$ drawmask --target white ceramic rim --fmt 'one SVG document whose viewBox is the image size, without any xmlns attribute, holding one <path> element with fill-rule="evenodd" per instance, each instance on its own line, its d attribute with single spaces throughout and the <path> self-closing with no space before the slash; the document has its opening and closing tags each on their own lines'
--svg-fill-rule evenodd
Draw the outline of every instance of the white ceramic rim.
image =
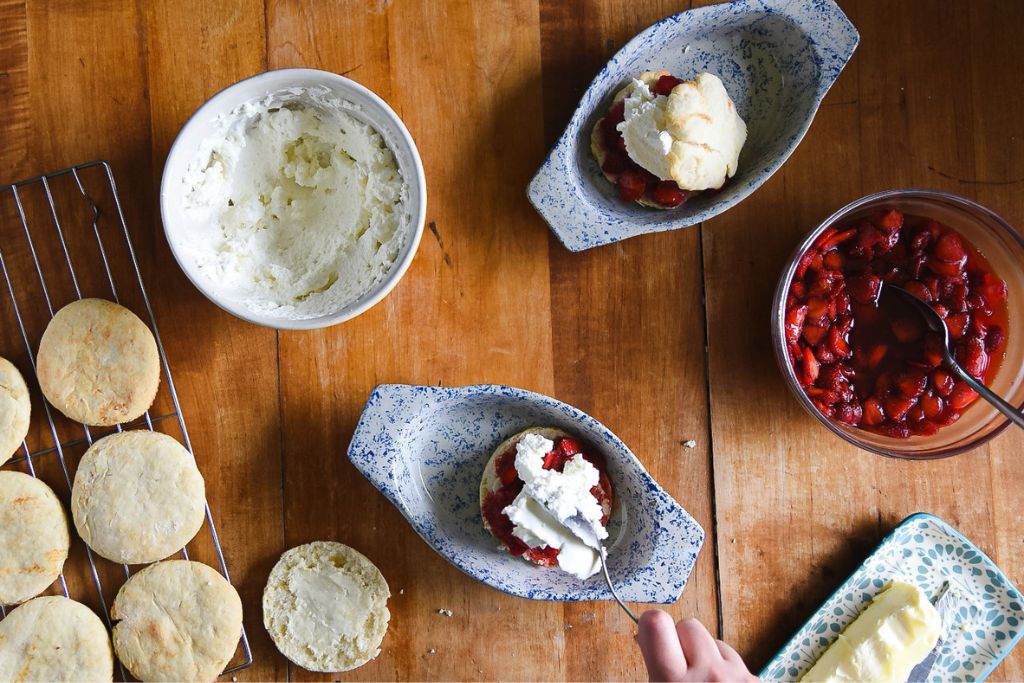
<svg viewBox="0 0 1024 683">
<path fill-rule="evenodd" d="M 267 71 L 238 81 L 222 89 L 211 97 L 190 116 L 179 131 L 169 150 L 163 167 L 160 189 L 160 212 L 165 236 L 175 260 L 190 282 L 210 301 L 233 316 L 254 324 L 275 329 L 292 330 L 305 330 L 318 329 L 339 324 L 362 314 L 385 298 L 404 276 L 417 252 L 425 226 L 427 195 L 424 169 L 418 149 L 411 135 L 401 119 L 387 103 L 374 92 L 353 80 L 332 72 L 307 68 L 288 68 Z M 218 111 L 223 102 L 230 99 L 239 87 L 247 83 L 280 78 L 288 75 L 308 79 L 317 79 L 338 87 L 356 92 L 376 104 L 398 131 L 409 149 L 415 177 L 405 179 L 410 187 L 410 196 L 419 196 L 418 214 L 414 217 L 415 225 L 401 260 L 394 265 L 383 282 L 376 286 L 374 293 L 356 306 L 347 306 L 340 312 L 308 319 L 289 319 L 257 314 L 241 306 L 222 300 L 201 283 L 200 279 L 193 274 L 191 267 L 178 251 L 171 237 L 165 201 L 169 179 L 168 168 L 176 157 L 186 153 L 179 145 L 187 129 L 202 116 Z"/>
</svg>

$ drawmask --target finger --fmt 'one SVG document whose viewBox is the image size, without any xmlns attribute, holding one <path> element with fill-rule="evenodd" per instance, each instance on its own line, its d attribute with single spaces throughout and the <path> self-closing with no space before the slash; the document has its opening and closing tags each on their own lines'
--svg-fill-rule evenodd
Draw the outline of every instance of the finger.
<svg viewBox="0 0 1024 683">
<path fill-rule="evenodd" d="M 746 666 L 739 654 L 728 644 L 721 640 L 717 640 L 715 641 L 722 656 L 727 661 L 743 665 Z"/>
<path fill-rule="evenodd" d="M 638 624 L 637 640 L 645 662 L 651 682 L 680 680 L 686 672 L 687 664 L 671 616 L 660 610 L 650 610 L 641 615 Z"/>
<path fill-rule="evenodd" d="M 697 667 L 721 660 L 722 656 L 713 638 L 701 622 L 693 618 L 690 618 L 680 622 L 676 627 L 680 644 L 689 667 Z"/>
</svg>

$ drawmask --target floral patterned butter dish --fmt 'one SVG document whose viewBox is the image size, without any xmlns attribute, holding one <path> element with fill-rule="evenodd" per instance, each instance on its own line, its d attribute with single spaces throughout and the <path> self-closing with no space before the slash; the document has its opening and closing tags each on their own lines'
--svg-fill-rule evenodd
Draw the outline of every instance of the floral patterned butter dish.
<svg viewBox="0 0 1024 683">
<path fill-rule="evenodd" d="M 625 444 L 599 422 L 575 408 L 547 396 L 508 386 L 480 385 L 454 388 L 381 384 L 370 395 L 347 452 L 353 465 L 403 513 L 418 534 L 442 556 L 474 579 L 508 593 L 527 598 L 563 601 L 612 600 L 600 575 L 583 581 L 556 568 L 533 566 L 504 551 L 484 527 L 479 504 L 480 479 L 494 449 L 505 439 L 527 428 L 543 425 L 565 430 L 602 455 L 617 498 L 608 522 L 608 566 L 613 582 L 624 601 L 670 603 L 679 599 L 705 537 L 698 523 L 656 483 Z"/>
<path fill-rule="evenodd" d="M 811 123 L 822 100 L 851 57 L 860 39 L 856 30 L 833 0 L 740 0 L 686 11 L 663 19 L 635 36 L 611 59 L 590 84 L 563 133 L 528 186 L 528 197 L 567 249 L 578 251 L 647 233 L 682 228 L 709 219 L 737 204 L 763 184 L 795 150 Z M 590 136 L 596 122 L 604 116 L 615 93 L 639 73 L 665 69 L 685 81 L 706 70 L 720 78 L 747 127 L 746 141 L 739 156 L 738 170 L 720 191 L 700 193 L 670 211 L 652 209 L 621 200 L 614 184 L 607 182 L 591 152 Z"/>
<path fill-rule="evenodd" d="M 835 639 L 891 580 L 898 579 L 916 584 L 933 599 L 947 582 L 961 594 L 967 604 L 957 609 L 954 624 L 947 624 L 928 681 L 982 681 L 1014 647 L 1024 634 L 1024 600 L 1009 580 L 985 554 L 948 523 L 930 514 L 916 513 L 902 522 L 768 664 L 760 675 L 763 680 L 799 680 Z"/>
</svg>

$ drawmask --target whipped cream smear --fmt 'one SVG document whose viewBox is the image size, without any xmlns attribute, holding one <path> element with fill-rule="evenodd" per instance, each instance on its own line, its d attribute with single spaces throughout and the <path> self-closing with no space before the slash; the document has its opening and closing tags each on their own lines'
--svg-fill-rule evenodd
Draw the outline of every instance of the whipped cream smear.
<svg viewBox="0 0 1024 683">
<path fill-rule="evenodd" d="M 553 441 L 541 435 L 532 433 L 524 436 L 516 446 L 515 468 L 524 485 L 523 491 L 502 511 L 514 523 L 513 534 L 530 547 L 548 546 L 559 549 L 557 560 L 561 569 L 581 579 L 586 579 L 600 571 L 601 563 L 597 551 L 587 546 L 564 526 L 564 521 L 580 513 L 594 529 L 599 540 L 609 537 L 607 531 L 601 523 L 603 512 L 599 503 L 589 491 L 599 484 L 600 472 L 580 454 L 567 461 L 562 472 L 543 468 L 545 455 L 554 449 Z"/>
<path fill-rule="evenodd" d="M 204 141 L 184 175 L 186 228 L 175 248 L 185 252 L 211 287 L 255 312 L 293 319 L 306 319 L 332 313 L 359 299 L 383 280 L 400 255 L 407 236 L 406 186 L 390 147 L 376 130 L 353 115 L 354 105 L 308 89 L 277 93 L 257 102 L 246 103 L 218 122 L 219 131 Z"/>
</svg>

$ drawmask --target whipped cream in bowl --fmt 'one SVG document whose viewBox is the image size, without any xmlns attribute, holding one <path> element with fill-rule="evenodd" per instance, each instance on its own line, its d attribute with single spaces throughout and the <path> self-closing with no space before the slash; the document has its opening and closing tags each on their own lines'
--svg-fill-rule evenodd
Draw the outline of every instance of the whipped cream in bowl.
<svg viewBox="0 0 1024 683">
<path fill-rule="evenodd" d="M 310 329 L 336 324 L 357 316 L 381 300 L 404 275 L 416 251 L 424 226 L 426 193 L 423 169 L 415 143 L 397 115 L 376 94 L 340 75 L 309 69 L 287 69 L 261 74 L 228 87 L 205 103 L 184 126 L 169 153 L 161 185 L 161 211 L 167 238 L 176 259 L 193 284 L 214 303 L 245 321 L 282 329 Z"/>
</svg>

